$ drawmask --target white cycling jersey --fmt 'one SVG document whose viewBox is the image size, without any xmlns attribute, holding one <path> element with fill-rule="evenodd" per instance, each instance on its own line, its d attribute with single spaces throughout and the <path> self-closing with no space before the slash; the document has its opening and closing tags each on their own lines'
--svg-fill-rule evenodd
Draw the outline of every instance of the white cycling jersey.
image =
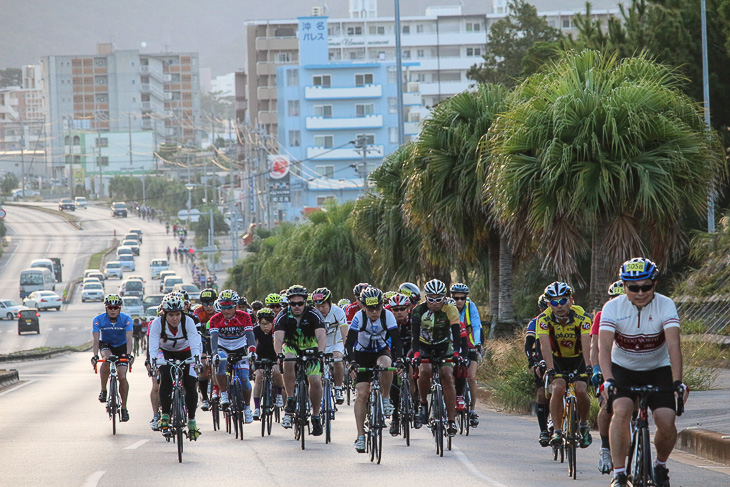
<svg viewBox="0 0 730 487">
<path fill-rule="evenodd" d="M 347 326 L 347 321 L 345 313 L 339 306 L 332 305 L 330 311 L 323 321 L 324 321 L 326 333 L 326 347 L 325 352 L 328 353 L 339 352 L 344 353 L 344 342 L 340 327 L 344 325 Z"/>
<path fill-rule="evenodd" d="M 604 305 L 601 315 L 600 331 L 608 330 L 615 333 L 611 357 L 613 363 L 630 370 L 639 371 L 651 370 L 670 365 L 670 359 L 666 345 L 665 330 L 671 328 L 680 326 L 676 306 L 671 299 L 659 293 L 655 293 L 655 298 L 640 310 L 624 295 L 620 296 L 609 301 Z"/>
</svg>

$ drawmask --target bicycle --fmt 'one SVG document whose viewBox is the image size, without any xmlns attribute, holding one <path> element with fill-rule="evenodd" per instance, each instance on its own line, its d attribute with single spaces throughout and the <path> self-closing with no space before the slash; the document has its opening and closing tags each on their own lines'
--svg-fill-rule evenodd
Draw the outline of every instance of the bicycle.
<svg viewBox="0 0 730 487">
<path fill-rule="evenodd" d="M 448 421 L 442 386 L 440 376 L 440 369 L 443 363 L 452 363 L 454 359 L 445 359 L 442 357 L 435 356 L 430 359 L 422 359 L 419 363 L 428 363 L 432 364 L 432 375 L 431 396 L 429 405 L 430 417 L 428 426 L 431 430 L 436 443 L 436 449 L 437 455 L 443 457 L 444 441 L 444 436 L 447 436 L 447 449 L 452 450 L 452 436 L 445 434 Z"/>
<path fill-rule="evenodd" d="M 284 361 L 296 361 L 297 373 L 295 385 L 295 411 L 292 418 L 292 425 L 294 430 L 295 440 L 301 441 L 301 449 L 305 450 L 305 437 L 304 430 L 306 426 L 309 433 L 309 424 L 310 408 L 308 384 L 307 370 L 309 363 L 315 363 L 319 361 L 317 349 L 305 349 L 299 356 L 292 358 L 285 358 Z"/>
<path fill-rule="evenodd" d="M 343 384 L 343 388 L 346 395 L 346 402 L 348 406 L 351 404 L 351 395 L 354 395 L 355 390 L 355 386 L 354 382 L 350 376 L 349 378 L 349 374 L 345 374 L 345 376 Z"/>
<path fill-rule="evenodd" d="M 579 379 L 588 378 L 588 374 L 577 374 L 572 372 L 565 374 L 553 374 L 552 379 L 564 379 L 566 383 L 565 393 L 563 399 L 563 414 L 562 421 L 563 441 L 559 451 L 562 463 L 565 456 L 567 456 L 568 462 L 568 475 L 575 480 L 577 477 L 577 451 L 581 440 L 581 436 L 579 430 L 579 424 L 577 406 L 577 398 L 575 394 L 575 384 Z M 545 386 L 546 394 L 548 394 L 550 377 L 546 375 L 545 382 Z M 553 450 L 554 460 L 556 460 L 558 453 L 554 445 Z"/>
<path fill-rule="evenodd" d="M 382 394 L 381 390 L 379 377 L 382 372 L 393 372 L 399 370 L 394 367 L 383 367 L 379 365 L 374 367 L 357 367 L 353 370 L 357 372 L 371 372 L 372 376 L 370 384 L 370 392 L 368 400 L 368 411 L 365 423 L 367 440 L 366 447 L 370 454 L 370 461 L 377 459 L 377 463 L 380 464 L 382 456 L 382 443 L 383 431 L 385 428 L 385 418 Z"/>
<path fill-rule="evenodd" d="M 335 359 L 332 353 L 327 353 L 324 357 L 324 366 L 322 378 L 323 392 L 321 410 L 321 415 L 325 432 L 325 443 L 331 443 L 331 423 L 335 418 L 335 414 L 337 410 L 334 394 L 332 372 L 332 367 L 335 362 L 342 362 L 342 359 Z"/>
<path fill-rule="evenodd" d="M 405 367 L 400 378 L 400 387 L 399 420 L 401 433 L 406 442 L 406 446 L 410 446 L 410 429 L 415 416 L 415 406 L 412 394 L 410 388 L 410 381 L 408 377 L 408 366 Z"/>
<path fill-rule="evenodd" d="M 224 410 L 226 425 L 226 432 L 230 434 L 233 432 L 236 439 L 243 440 L 243 426 L 245 422 L 244 415 L 244 406 L 242 376 L 243 367 L 240 362 L 248 359 L 251 355 L 229 354 L 227 358 L 226 374 L 228 383 L 228 391 L 230 402 L 229 406 Z"/>
<path fill-rule="evenodd" d="M 269 359 L 261 359 L 255 362 L 255 367 L 263 369 L 263 381 L 261 393 L 261 401 L 260 406 L 261 436 L 271 435 L 272 424 L 274 420 L 280 422 L 280 408 L 275 405 L 275 397 L 273 381 L 272 369 L 276 361 Z"/>
<path fill-rule="evenodd" d="M 112 427 L 113 435 L 116 435 L 116 427 L 117 417 L 121 423 L 121 398 L 119 392 L 118 383 L 117 364 L 127 364 L 129 372 L 131 372 L 131 365 L 127 359 L 118 357 L 114 355 L 110 355 L 107 359 L 99 359 L 94 366 L 95 373 L 98 373 L 97 368 L 97 364 L 107 362 L 110 364 L 110 371 L 108 391 L 106 406 L 106 410 L 112 423 Z"/>
<path fill-rule="evenodd" d="M 168 443 L 171 440 L 177 444 L 178 462 L 182 464 L 183 444 L 183 437 L 187 437 L 192 441 L 193 439 L 186 430 L 187 426 L 187 410 L 185 404 L 185 390 L 183 384 L 183 369 L 186 365 L 195 364 L 195 358 L 191 357 L 184 360 L 158 360 L 156 366 L 169 365 L 173 385 L 171 397 L 172 397 L 170 422 L 168 430 L 162 433 Z"/>
<path fill-rule="evenodd" d="M 472 396 L 469 381 L 465 380 L 463 396 L 464 403 L 464 407 L 460 409 L 456 408 L 456 418 L 459 429 L 459 434 L 462 435 L 469 436 L 470 428 L 470 420 L 469 409 L 471 406 Z M 462 364 L 458 366 L 464 368 L 464 376 L 465 378 L 468 368 L 468 364 Z"/>
<path fill-rule="evenodd" d="M 668 388 L 661 388 L 654 386 L 632 386 L 627 388 L 618 388 L 620 390 L 639 394 L 639 406 L 638 413 L 631 423 L 632 440 L 628 455 L 626 470 L 629 479 L 634 487 L 646 487 L 655 486 L 648 417 L 648 399 L 652 394 L 669 392 L 674 393 L 674 389 Z M 676 402 L 676 415 L 681 416 L 684 410 L 683 393 L 679 393 Z M 607 406 L 607 412 L 612 415 L 612 403 L 613 397 L 610 397 Z"/>
</svg>

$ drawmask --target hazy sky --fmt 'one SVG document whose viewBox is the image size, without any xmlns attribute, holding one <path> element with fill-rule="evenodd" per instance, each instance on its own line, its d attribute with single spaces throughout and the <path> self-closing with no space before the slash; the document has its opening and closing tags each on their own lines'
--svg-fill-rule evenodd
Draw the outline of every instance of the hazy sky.
<svg viewBox="0 0 730 487">
<path fill-rule="evenodd" d="M 0 69 L 38 63 L 41 56 L 59 54 L 94 54 L 98 43 L 113 42 L 118 49 L 137 49 L 151 53 L 167 50 L 199 52 L 200 67 L 211 67 L 214 76 L 243 68 L 245 63 L 245 37 L 244 24 L 247 20 L 296 17 L 311 14 L 312 6 L 327 4 L 330 17 L 347 17 L 349 0 L 119 0 L 112 2 L 101 0 L 0 0 Z M 492 0 L 401 0 L 401 15 L 422 15 L 428 5 L 463 5 L 462 13 L 491 13 Z M 582 8 L 585 0 L 532 0 L 539 9 L 556 10 Z M 379 16 L 393 16 L 393 0 L 379 0 Z M 593 0 L 594 9 L 617 4 L 616 0 Z M 142 42 L 148 43 L 146 48 L 139 47 Z"/>
</svg>

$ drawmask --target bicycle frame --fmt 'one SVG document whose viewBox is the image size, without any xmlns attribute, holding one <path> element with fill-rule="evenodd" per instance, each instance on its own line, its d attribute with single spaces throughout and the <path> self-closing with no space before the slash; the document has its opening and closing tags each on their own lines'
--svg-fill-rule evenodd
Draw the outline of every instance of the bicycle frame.
<svg viewBox="0 0 730 487">
<path fill-rule="evenodd" d="M 183 383 L 183 368 L 187 365 L 195 363 L 195 358 L 191 357 L 184 360 L 163 360 L 157 362 L 157 367 L 166 365 L 170 367 L 170 376 L 172 380 L 172 404 L 169 433 L 166 437 L 167 442 L 171 440 L 177 444 L 178 460 L 180 464 L 182 462 L 183 444 L 183 436 L 187 437 L 192 440 L 186 431 L 187 423 L 187 410 L 185 404 L 185 391 Z"/>
<path fill-rule="evenodd" d="M 354 369 L 358 372 L 372 372 L 372 377 L 370 383 L 370 390 L 368 402 L 368 412 L 365 425 L 368 438 L 367 447 L 370 452 L 370 461 L 377 459 L 377 463 L 380 464 L 382 456 L 382 432 L 385 427 L 385 418 L 383 401 L 380 383 L 380 374 L 383 372 L 393 372 L 399 370 L 394 367 L 388 367 L 377 366 L 368 368 L 360 367 Z"/>
<path fill-rule="evenodd" d="M 118 386 L 118 379 L 117 364 L 122 363 L 127 364 L 129 370 L 131 373 L 131 366 L 128 359 L 120 358 L 114 355 L 110 355 L 107 359 L 99 359 L 96 364 L 108 362 L 110 366 L 109 387 L 106 405 L 106 410 L 112 423 L 113 436 L 116 434 L 116 427 L 117 417 L 118 415 L 121 423 L 121 399 Z M 97 374 L 97 365 L 94 365 L 94 370 Z"/>
<path fill-rule="evenodd" d="M 432 373 L 431 398 L 429 407 L 431 415 L 429 426 L 436 442 L 437 455 L 443 457 L 443 441 L 445 434 L 447 423 L 447 414 L 445 400 L 443 393 L 443 388 L 440 377 L 440 370 L 444 363 L 453 363 L 453 359 L 445 359 L 442 357 L 433 357 L 429 359 L 420 360 L 422 364 L 432 364 Z M 447 442 L 447 447 L 450 451 L 452 447 L 452 441 L 451 436 L 445 435 L 448 437 Z"/>
<path fill-rule="evenodd" d="M 292 358 L 285 358 L 284 361 L 295 361 L 297 369 L 295 387 L 295 396 L 296 406 L 292 421 L 294 432 L 295 440 L 301 440 L 301 449 L 305 450 L 305 440 L 304 429 L 306 425 L 309 433 L 309 425 L 310 407 L 307 369 L 310 362 L 315 362 L 319 360 L 316 356 L 317 351 L 313 349 L 305 349 L 299 356 Z"/>
<path fill-rule="evenodd" d="M 577 476 L 577 450 L 580 444 L 579 422 L 577 408 L 577 401 L 575 383 L 582 378 L 587 378 L 588 374 L 577 374 L 572 372 L 565 374 L 556 374 L 551 378 L 556 379 L 563 379 L 566 383 L 565 393 L 563 397 L 563 415 L 562 419 L 563 441 L 562 447 L 566 450 L 568 459 L 569 472 L 569 476 L 575 480 Z M 545 381 L 546 392 L 548 390 L 550 378 L 546 376 Z"/>
<path fill-rule="evenodd" d="M 245 367 L 239 363 L 249 359 L 251 355 L 246 355 L 228 354 L 226 367 L 227 366 L 226 374 L 228 383 L 228 390 L 230 401 L 226 414 L 227 429 L 230 434 L 230 423 L 233 422 L 233 427 L 236 439 L 243 440 L 244 410 L 243 386 L 241 374 Z"/>
</svg>

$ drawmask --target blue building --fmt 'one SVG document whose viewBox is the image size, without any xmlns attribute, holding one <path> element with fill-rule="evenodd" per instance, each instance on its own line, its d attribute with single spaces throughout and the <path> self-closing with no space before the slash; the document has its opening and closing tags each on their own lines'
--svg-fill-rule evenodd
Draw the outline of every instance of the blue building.
<svg viewBox="0 0 730 487">
<path fill-rule="evenodd" d="M 284 220 L 298 220 L 310 209 L 321 207 L 331 198 L 339 202 L 351 200 L 363 194 L 367 175 L 382 163 L 383 158 L 397 148 L 397 76 L 394 62 L 367 62 L 341 61 L 333 62 L 329 61 L 327 17 L 300 17 L 299 22 L 299 64 L 277 67 L 278 117 L 278 137 L 281 154 L 289 156 L 291 161 L 290 181 L 291 199 L 284 211 Z M 404 86 L 404 103 L 406 111 L 411 107 L 421 107 L 421 98 L 417 83 L 410 83 Z M 406 137 L 417 135 L 417 124 L 405 123 Z M 418 63 L 403 63 L 403 71 Z"/>
</svg>

